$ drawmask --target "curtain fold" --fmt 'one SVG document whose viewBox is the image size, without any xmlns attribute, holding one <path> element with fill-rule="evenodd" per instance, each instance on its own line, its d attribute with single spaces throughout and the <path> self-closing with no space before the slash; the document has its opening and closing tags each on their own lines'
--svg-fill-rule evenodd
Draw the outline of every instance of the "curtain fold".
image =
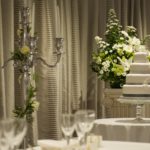
<svg viewBox="0 0 150 150">
<path fill-rule="evenodd" d="M 63 112 L 73 112 L 77 110 L 78 109 L 81 96 L 80 79 L 80 36 L 79 23 L 78 0 L 71 1 L 69 0 L 61 0 L 57 2 L 60 10 L 61 26 L 61 34 L 64 39 L 64 52 L 62 60 L 62 101 L 63 105 L 62 108 Z"/>
<path fill-rule="evenodd" d="M 1 60 L 0 58 L 1 62 L 0 65 L 2 66 L 7 59 L 11 57 L 10 51 L 13 51 L 14 49 L 14 6 L 14 1 L 12 0 L 11 2 L 8 0 L 1 0 L 1 18 L 0 16 L 1 22 L 0 27 L 1 31 L 0 33 L 1 39 L 0 37 L 1 52 L 0 50 L 1 56 L 0 54 Z M 0 90 L 1 88 L 1 108 L 2 112 L 1 116 L 2 118 L 11 117 L 13 116 L 12 111 L 14 108 L 14 102 L 15 104 L 14 97 L 14 71 L 12 63 L 10 61 L 4 69 L 1 68 L 1 76 L 0 81 L 1 85 Z"/>
<path fill-rule="evenodd" d="M 59 69 L 61 68 L 61 64 L 59 64 L 55 67 L 51 68 L 49 68 L 40 62 L 39 61 L 36 67 L 36 72 L 38 76 L 37 89 L 37 97 L 40 102 L 40 107 L 38 113 L 39 134 L 39 138 L 48 138 L 59 139 L 61 135 L 60 130 L 60 108 L 61 103 L 60 86 L 61 76 L 58 75 L 60 71 Z M 59 33 L 56 31 L 56 27 L 58 27 L 58 23 L 57 12 L 57 1 L 55 0 L 51 1 L 47 0 L 42 1 L 38 0 L 36 2 L 36 15 L 35 19 L 36 19 L 35 29 L 38 33 L 39 38 L 38 45 L 38 51 L 40 55 L 47 63 L 52 65 L 54 64 L 56 60 L 56 56 L 54 53 L 56 49 L 55 44 L 56 40 L 55 42 L 56 35 L 57 37 Z"/>
<path fill-rule="evenodd" d="M 81 48 L 80 53 L 80 70 L 81 74 L 80 78 L 81 88 L 81 100 L 82 106 L 83 108 L 87 108 L 87 87 L 88 73 L 87 75 L 88 71 L 88 65 L 87 67 L 88 59 L 88 40 L 89 32 L 88 34 L 89 22 L 88 14 L 89 8 L 89 2 L 85 0 L 81 0 L 83 1 L 79 1 L 79 11 L 80 23 L 79 21 L 80 29 L 80 50 Z"/>
<path fill-rule="evenodd" d="M 5 86 L 4 82 L 5 84 L 4 79 L 4 71 L 5 70 L 1 69 L 0 76 L 0 118 L 5 118 L 6 116 L 6 102 L 5 98 L 6 100 L 5 95 Z M 4 62 L 3 46 L 3 31 L 2 33 L 3 29 L 2 24 L 0 24 L 0 50 L 1 48 L 0 55 L 0 66 L 2 66 Z M 2 9 L 1 0 L 0 3 L 0 22 L 2 22 Z"/>
</svg>

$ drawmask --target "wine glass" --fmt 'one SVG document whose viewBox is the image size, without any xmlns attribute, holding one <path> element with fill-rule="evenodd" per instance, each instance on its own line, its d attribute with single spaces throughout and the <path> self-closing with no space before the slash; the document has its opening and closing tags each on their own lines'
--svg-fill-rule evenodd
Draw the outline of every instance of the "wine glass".
<svg viewBox="0 0 150 150">
<path fill-rule="evenodd" d="M 66 114 L 62 114 L 61 123 L 61 128 L 63 133 L 67 140 L 67 143 L 69 146 L 70 142 L 70 138 L 71 138 L 75 128 L 75 122 L 74 115 L 73 114 L 69 114 L 65 113 Z"/>
<path fill-rule="evenodd" d="M 78 136 L 83 136 L 85 137 L 85 141 L 83 142 L 86 142 L 87 138 L 87 136 L 93 127 L 94 122 L 95 118 L 95 112 L 92 110 L 81 110 L 77 111 L 75 115 L 76 121 L 76 127 L 77 125 L 76 129 L 78 129 L 77 132 L 78 135 L 79 133 L 78 134 L 80 128 L 80 135 Z"/>
<path fill-rule="evenodd" d="M 4 119 L 6 120 L 1 120 L 0 123 L 0 149 L 5 150 L 13 150 L 18 146 L 20 145 L 26 133 L 27 129 L 26 121 L 22 119 Z"/>
<path fill-rule="evenodd" d="M 76 121 L 76 117 L 75 119 L 76 125 L 75 126 L 75 130 L 77 134 L 78 140 L 80 145 L 84 144 L 84 140 L 83 142 L 84 138 L 83 140 L 84 136 L 84 133 L 83 132 L 80 128 L 78 123 Z"/>
</svg>

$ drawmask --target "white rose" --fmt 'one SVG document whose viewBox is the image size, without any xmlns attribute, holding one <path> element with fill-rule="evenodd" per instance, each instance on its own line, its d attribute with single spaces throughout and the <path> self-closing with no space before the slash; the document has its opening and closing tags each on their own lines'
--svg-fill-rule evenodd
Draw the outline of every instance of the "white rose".
<svg viewBox="0 0 150 150">
<path fill-rule="evenodd" d="M 125 37 L 129 37 L 128 33 L 125 31 L 121 31 L 121 32 Z"/>
<path fill-rule="evenodd" d="M 98 45 L 99 41 L 101 41 L 103 39 L 98 36 L 95 36 L 95 40 Z"/>
<path fill-rule="evenodd" d="M 129 38 L 129 43 L 130 45 L 134 45 L 135 46 L 140 45 L 140 43 L 141 43 L 139 39 L 135 37 L 131 38 Z"/>
<path fill-rule="evenodd" d="M 117 61 L 118 60 L 114 59 L 114 63 L 117 63 Z"/>
<path fill-rule="evenodd" d="M 99 73 L 102 75 L 104 73 L 103 69 L 102 71 L 101 69 Z"/>
<path fill-rule="evenodd" d="M 146 51 L 146 47 L 143 45 L 140 45 L 136 46 L 136 51 Z"/>
<path fill-rule="evenodd" d="M 120 44 L 114 44 L 113 49 L 118 49 L 122 47 L 124 45 Z"/>
<path fill-rule="evenodd" d="M 101 58 L 99 56 L 96 60 L 96 63 L 99 64 L 101 63 Z"/>
<path fill-rule="evenodd" d="M 108 54 L 108 51 L 105 51 L 105 54 Z"/>
<path fill-rule="evenodd" d="M 121 75 L 126 76 L 128 74 L 125 72 Z"/>
<path fill-rule="evenodd" d="M 124 44 L 123 46 L 123 50 L 127 52 L 133 52 L 133 47 L 130 45 L 128 45 Z"/>
<path fill-rule="evenodd" d="M 110 67 L 110 61 L 108 60 L 106 62 Z"/>
<path fill-rule="evenodd" d="M 122 37 L 120 37 L 120 40 L 124 40 L 124 38 Z"/>
</svg>

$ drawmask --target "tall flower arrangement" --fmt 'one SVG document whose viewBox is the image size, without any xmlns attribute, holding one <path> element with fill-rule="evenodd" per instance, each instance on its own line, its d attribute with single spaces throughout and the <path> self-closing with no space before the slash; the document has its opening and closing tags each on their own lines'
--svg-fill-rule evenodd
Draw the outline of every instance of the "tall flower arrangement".
<svg viewBox="0 0 150 150">
<path fill-rule="evenodd" d="M 39 102 L 36 99 L 36 90 L 34 74 L 32 72 L 34 66 L 34 62 L 37 56 L 37 42 L 38 38 L 33 32 L 32 34 L 32 30 L 30 26 L 29 17 L 29 8 L 27 7 L 23 7 L 21 10 L 21 19 L 19 23 L 19 29 L 17 30 L 18 40 L 16 47 L 16 48 L 12 54 L 11 60 L 14 60 L 14 66 L 17 67 L 21 75 L 20 76 L 22 79 L 22 83 L 24 86 L 23 92 L 24 94 L 24 99 L 25 101 L 23 106 L 16 106 L 15 110 L 13 112 L 16 118 L 26 118 L 27 122 L 29 122 L 29 123 L 33 121 L 33 112 L 37 111 L 39 106 Z"/>
<path fill-rule="evenodd" d="M 113 9 L 110 9 L 109 14 L 108 12 L 108 17 L 105 35 L 106 40 L 104 41 L 101 37 L 97 36 L 95 38 L 95 42 L 96 40 L 97 47 L 96 51 L 93 51 L 92 56 L 92 62 L 91 67 L 92 65 L 92 70 L 97 73 L 98 77 L 103 80 L 109 82 L 111 87 L 114 88 L 120 88 L 125 82 L 125 78 L 130 68 L 130 64 L 132 61 L 135 49 L 141 45 L 141 41 L 137 38 L 136 28 L 132 26 L 127 26 L 125 31 L 120 24 L 115 12 Z"/>
</svg>

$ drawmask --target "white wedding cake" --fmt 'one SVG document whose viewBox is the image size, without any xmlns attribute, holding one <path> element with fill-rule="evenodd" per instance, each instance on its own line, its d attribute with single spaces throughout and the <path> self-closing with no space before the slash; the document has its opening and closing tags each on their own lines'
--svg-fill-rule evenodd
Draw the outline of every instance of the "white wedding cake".
<svg viewBox="0 0 150 150">
<path fill-rule="evenodd" d="M 148 59 L 147 58 L 147 52 L 145 51 L 140 52 L 140 51 L 135 53 L 134 60 L 130 67 L 130 72 L 126 77 L 126 83 L 123 87 L 122 92 L 123 92 L 123 96 L 128 97 L 150 97 L 150 63 Z"/>
</svg>

